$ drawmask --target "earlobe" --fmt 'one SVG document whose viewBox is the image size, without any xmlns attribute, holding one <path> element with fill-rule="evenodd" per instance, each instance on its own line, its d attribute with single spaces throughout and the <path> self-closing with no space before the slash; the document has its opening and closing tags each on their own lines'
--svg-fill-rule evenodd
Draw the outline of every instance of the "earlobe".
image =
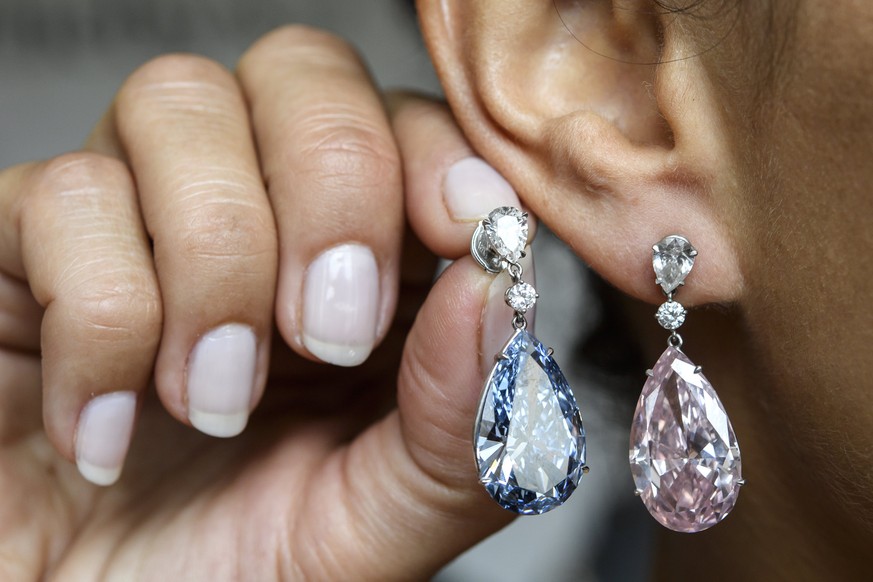
<svg viewBox="0 0 873 582">
<path fill-rule="evenodd" d="M 654 302 L 662 300 L 651 284 L 651 245 L 669 233 L 685 234 L 706 258 L 695 270 L 695 284 L 684 293 L 687 304 L 736 301 L 742 293 L 742 277 L 732 238 L 732 190 L 736 188 L 718 108 L 710 89 L 705 62 L 698 58 L 673 60 L 672 56 L 693 51 L 693 41 L 683 26 L 665 26 L 664 15 L 656 12 L 650 2 L 597 0 L 581 2 L 542 0 L 423 0 L 419 2 L 423 31 L 452 109 L 474 147 L 507 177 L 533 212 L 608 281 L 631 295 Z"/>
</svg>

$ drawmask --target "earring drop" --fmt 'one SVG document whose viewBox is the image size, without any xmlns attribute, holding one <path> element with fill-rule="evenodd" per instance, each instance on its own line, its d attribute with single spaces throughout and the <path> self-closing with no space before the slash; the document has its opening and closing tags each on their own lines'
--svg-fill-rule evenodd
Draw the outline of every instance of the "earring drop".
<svg viewBox="0 0 873 582">
<path fill-rule="evenodd" d="M 526 312 L 533 307 L 538 296 L 534 288 L 522 279 L 523 270 L 518 261 L 523 257 L 528 235 L 527 215 L 512 206 L 494 209 L 477 227 L 471 243 L 472 255 L 486 271 L 497 275 L 506 269 L 513 283 L 505 293 L 505 301 L 515 312 L 511 322 L 513 331 L 501 352 L 495 356 L 495 364 L 485 382 L 474 429 L 473 444 L 480 481 L 494 500 L 505 509 L 527 515 L 544 513 L 564 503 L 576 488 L 583 473 L 587 473 L 585 435 L 578 406 L 563 373 L 553 357 L 553 349 L 544 347 L 527 329 Z"/>
<path fill-rule="evenodd" d="M 683 340 L 676 331 L 685 321 L 686 309 L 672 298 L 693 267 L 698 252 L 685 237 L 671 234 L 653 246 L 653 266 L 657 280 L 668 300 L 657 309 L 656 318 L 662 327 L 671 332 L 667 348 L 652 369 L 647 371 L 648 377 L 637 404 L 631 432 L 629 460 L 638 495 L 652 516 L 665 527 L 679 532 L 694 533 L 710 528 L 725 518 L 734 507 L 743 481 L 738 443 L 726 411 L 700 366 L 695 365 L 682 351 Z"/>
</svg>

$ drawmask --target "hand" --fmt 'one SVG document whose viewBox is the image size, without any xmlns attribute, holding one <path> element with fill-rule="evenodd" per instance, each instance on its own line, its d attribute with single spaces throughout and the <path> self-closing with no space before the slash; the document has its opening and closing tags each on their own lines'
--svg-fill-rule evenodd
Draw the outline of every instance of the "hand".
<svg viewBox="0 0 873 582">
<path fill-rule="evenodd" d="M 481 387 L 479 326 L 493 280 L 468 258 L 455 262 L 430 290 L 436 252 L 453 259 L 466 254 L 472 228 L 484 209 L 519 202 L 510 188 L 479 161 L 448 168 L 472 154 L 443 106 L 412 96 L 393 96 L 390 116 L 355 52 L 333 36 L 293 26 L 267 35 L 243 57 L 235 76 L 209 60 L 191 56 L 162 56 L 131 75 L 82 151 L 0 173 L 0 529 L 0 580 L 211 579 L 391 580 L 424 578 L 466 548 L 507 522 L 507 515 L 488 499 L 476 481 L 469 436 Z M 404 203 L 415 235 L 404 240 Z"/>
</svg>

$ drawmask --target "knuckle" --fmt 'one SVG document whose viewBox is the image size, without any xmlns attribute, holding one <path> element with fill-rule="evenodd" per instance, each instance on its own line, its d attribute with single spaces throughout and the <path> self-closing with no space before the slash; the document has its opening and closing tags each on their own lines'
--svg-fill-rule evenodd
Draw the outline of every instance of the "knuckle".
<svg viewBox="0 0 873 582">
<path fill-rule="evenodd" d="M 400 175 L 400 157 L 393 140 L 367 121 L 357 116 L 328 114 L 310 116 L 305 126 L 300 129 L 300 141 L 303 145 L 300 151 L 302 171 L 314 176 L 316 180 L 328 186 L 333 185 L 340 188 L 381 187 L 394 184 Z"/>
<path fill-rule="evenodd" d="M 261 259 L 264 255 L 275 254 L 277 243 L 274 224 L 271 216 L 266 212 L 239 201 L 218 203 L 214 202 L 187 211 L 182 217 L 181 246 L 182 252 L 186 259 L 194 261 L 220 261 L 226 269 L 227 263 L 237 264 L 230 269 L 250 270 L 247 266 L 253 261 Z"/>
<path fill-rule="evenodd" d="M 135 86 L 140 83 L 151 84 L 157 82 L 190 81 L 194 79 L 214 79 L 220 81 L 232 80 L 232 75 L 223 65 L 210 59 L 196 54 L 180 53 L 171 53 L 156 57 L 142 65 L 127 79 L 126 84 Z"/>
<path fill-rule="evenodd" d="M 53 193 L 74 191 L 97 186 L 103 183 L 120 180 L 125 181 L 131 181 L 130 172 L 126 165 L 117 159 L 91 152 L 73 152 L 64 154 L 45 162 L 41 169 L 39 190 Z"/>
<path fill-rule="evenodd" d="M 130 171 L 124 163 L 116 159 L 90 152 L 75 152 L 61 155 L 44 163 L 35 176 L 35 182 L 21 202 L 21 220 L 24 225 L 41 220 L 48 212 L 71 211 L 73 206 L 86 208 L 94 206 L 107 196 L 118 196 L 119 192 L 133 192 L 133 181 Z"/>
<path fill-rule="evenodd" d="M 208 58 L 192 54 L 175 53 L 159 56 L 144 64 L 130 75 L 120 89 L 115 103 L 120 131 L 124 133 L 131 119 L 177 111 L 184 113 L 221 112 L 238 106 L 242 98 L 236 81 L 232 73 L 222 65 Z"/>
<path fill-rule="evenodd" d="M 159 291 L 156 282 L 150 277 L 133 277 L 118 273 L 109 273 L 93 277 L 73 290 L 69 294 L 59 295 L 55 302 L 60 304 L 70 314 L 89 339 L 108 341 L 141 341 L 150 346 L 160 334 L 162 323 L 162 305 Z"/>
<path fill-rule="evenodd" d="M 278 28 L 263 36 L 251 46 L 240 61 L 240 69 L 246 69 L 253 62 L 263 59 L 272 60 L 276 58 L 283 58 L 288 55 L 303 56 L 308 56 L 320 61 L 326 58 L 336 61 L 351 60 L 356 63 L 360 62 L 360 57 L 355 49 L 345 40 L 329 32 L 309 26 L 297 24 L 290 24 Z"/>
</svg>

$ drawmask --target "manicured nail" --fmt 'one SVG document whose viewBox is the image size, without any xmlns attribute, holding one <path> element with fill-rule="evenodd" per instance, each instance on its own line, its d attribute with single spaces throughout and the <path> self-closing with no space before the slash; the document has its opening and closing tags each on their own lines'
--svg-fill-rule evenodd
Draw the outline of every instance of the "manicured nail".
<svg viewBox="0 0 873 582">
<path fill-rule="evenodd" d="M 483 376 L 487 376 L 495 364 L 494 356 L 501 352 L 507 341 L 514 331 L 512 325 L 514 314 L 513 310 L 505 303 L 505 292 L 512 284 L 511 278 L 506 270 L 494 277 L 489 287 L 487 300 L 482 314 L 481 343 L 481 367 Z M 526 257 L 520 260 L 523 270 L 522 280 L 536 287 L 533 255 L 531 247 L 527 246 L 526 251 Z M 527 330 L 534 332 L 536 307 L 526 312 Z"/>
<path fill-rule="evenodd" d="M 248 326 L 241 324 L 228 324 L 217 328 L 202 336 L 192 351 L 188 366 L 187 382 L 188 414 L 191 424 L 203 433 L 218 437 L 232 437 L 242 432 L 248 421 L 256 371 L 257 349 L 257 340 L 253 330 Z"/>
<path fill-rule="evenodd" d="M 379 304 L 379 274 L 376 259 L 368 247 L 357 244 L 345 244 L 326 251 L 313 261 L 307 272 L 303 300 L 303 328 L 302 337 L 305 347 L 314 355 L 325 362 L 340 366 L 357 366 L 367 359 L 375 344 Z"/>
<path fill-rule="evenodd" d="M 520 201 L 512 186 L 493 168 L 482 159 L 475 157 L 470 157 L 457 162 L 450 168 L 445 177 L 443 187 L 445 202 L 451 217 L 457 221 L 478 221 L 487 216 L 489 212 L 498 207 L 505 206 L 520 207 Z"/>
<path fill-rule="evenodd" d="M 76 459 L 78 470 L 85 479 L 97 485 L 107 486 L 116 482 L 120 476 L 130 442 L 136 409 L 136 393 L 129 391 L 104 394 L 96 397 L 86 404 L 80 415 L 76 435 Z"/>
</svg>

